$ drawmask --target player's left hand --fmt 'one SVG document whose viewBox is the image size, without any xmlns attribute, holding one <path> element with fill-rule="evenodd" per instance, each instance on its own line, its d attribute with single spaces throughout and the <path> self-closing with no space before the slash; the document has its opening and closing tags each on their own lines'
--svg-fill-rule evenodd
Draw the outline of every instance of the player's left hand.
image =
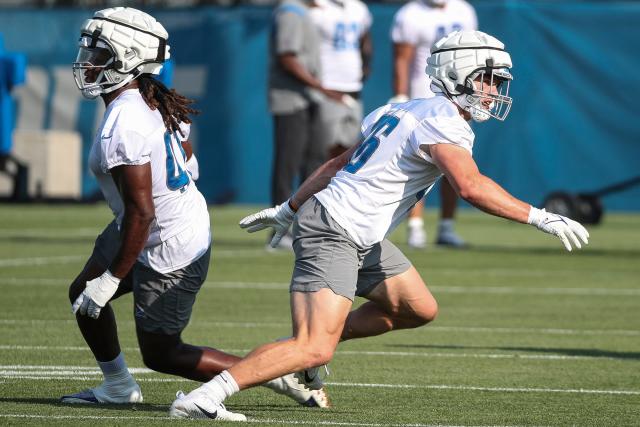
<svg viewBox="0 0 640 427">
<path fill-rule="evenodd" d="M 72 310 L 74 314 L 86 315 L 94 319 L 98 318 L 101 310 L 113 296 L 117 290 L 120 279 L 112 275 L 110 271 L 106 270 L 102 275 L 92 280 L 88 281 L 85 289 L 78 297 L 72 305 Z"/>
<path fill-rule="evenodd" d="M 242 219 L 239 224 L 241 228 L 246 229 L 250 234 L 268 227 L 272 227 L 275 233 L 270 243 L 271 246 L 275 248 L 280 240 L 288 230 L 295 216 L 295 212 L 291 208 L 288 199 L 287 201 L 272 208 L 266 209 L 254 214 L 248 216 Z"/>
<path fill-rule="evenodd" d="M 568 251 L 572 251 L 572 245 L 579 249 L 582 247 L 581 242 L 588 244 L 589 233 L 581 224 L 566 217 L 554 213 L 548 212 L 544 209 L 538 209 L 532 206 L 528 218 L 528 223 L 535 226 L 540 230 L 558 237 L 562 242 Z"/>
</svg>

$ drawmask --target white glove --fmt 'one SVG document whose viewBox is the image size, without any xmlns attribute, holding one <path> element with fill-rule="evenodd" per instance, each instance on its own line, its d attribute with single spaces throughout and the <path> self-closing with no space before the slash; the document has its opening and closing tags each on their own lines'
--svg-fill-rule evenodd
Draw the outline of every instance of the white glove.
<svg viewBox="0 0 640 427">
<path fill-rule="evenodd" d="M 246 229 L 251 233 L 270 227 L 274 228 L 275 233 L 270 243 L 271 246 L 275 248 L 280 240 L 288 230 L 294 218 L 295 213 L 291 208 L 288 200 L 283 203 L 272 208 L 266 209 L 254 214 L 248 216 L 242 219 L 239 224 L 241 228 Z"/>
<path fill-rule="evenodd" d="M 86 315 L 94 319 L 98 318 L 101 310 L 112 297 L 115 293 L 121 280 L 111 274 L 110 270 L 106 270 L 101 276 L 87 282 L 85 290 L 78 297 L 72 305 L 72 310 L 74 314 L 79 311 L 80 315 Z"/>
<path fill-rule="evenodd" d="M 554 213 L 548 212 L 544 209 L 538 209 L 532 206 L 528 218 L 528 223 L 535 226 L 540 230 L 558 237 L 562 242 L 568 251 L 572 251 L 572 245 L 579 249 L 582 247 L 580 240 L 586 245 L 588 243 L 589 233 L 581 224 L 566 217 Z"/>
<path fill-rule="evenodd" d="M 403 103 L 408 101 L 411 99 L 405 94 L 397 94 L 395 95 L 389 99 L 387 103 Z"/>
</svg>

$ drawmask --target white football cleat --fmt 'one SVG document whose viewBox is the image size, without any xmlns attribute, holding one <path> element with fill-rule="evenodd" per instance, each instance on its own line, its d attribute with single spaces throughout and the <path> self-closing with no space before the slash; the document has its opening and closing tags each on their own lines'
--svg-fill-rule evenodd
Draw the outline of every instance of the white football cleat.
<svg viewBox="0 0 640 427">
<path fill-rule="evenodd" d="M 324 381 L 320 374 L 320 367 L 314 367 L 295 373 L 294 375 L 296 379 L 307 387 L 312 390 L 322 390 L 324 385 Z M 327 365 L 322 365 L 326 373 L 327 374 L 323 376 L 329 376 L 329 371 Z"/>
<path fill-rule="evenodd" d="M 132 379 L 123 383 L 116 383 L 104 381 L 98 386 L 92 389 L 87 389 L 77 393 L 61 397 L 61 402 L 69 404 L 130 404 L 143 402 L 143 397 L 139 385 Z"/>
<path fill-rule="evenodd" d="M 207 395 L 204 391 L 197 389 L 186 395 L 181 391 L 178 391 L 175 399 L 170 408 L 169 415 L 176 418 L 203 419 L 211 419 L 223 421 L 246 421 L 247 419 L 245 415 L 228 411 L 222 403 L 217 404 L 211 399 Z"/>
<path fill-rule="evenodd" d="M 325 391 L 322 387 L 317 390 L 308 388 L 303 382 L 299 381 L 295 374 L 289 374 L 265 383 L 264 386 L 267 387 L 276 392 L 287 396 L 304 406 L 326 408 L 330 406 L 327 393 Z"/>
</svg>

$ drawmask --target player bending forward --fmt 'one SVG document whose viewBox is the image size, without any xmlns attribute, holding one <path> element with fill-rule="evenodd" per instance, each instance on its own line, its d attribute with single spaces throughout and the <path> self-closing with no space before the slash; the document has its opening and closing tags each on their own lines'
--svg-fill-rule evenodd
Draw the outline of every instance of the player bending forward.
<svg viewBox="0 0 640 427">
<path fill-rule="evenodd" d="M 188 323 L 196 296 L 207 276 L 211 250 L 210 220 L 205 200 L 195 185 L 195 157 L 189 162 L 183 148 L 187 143 L 193 110 L 189 105 L 193 102 L 163 85 L 153 77 L 169 57 L 168 32 L 153 17 L 136 9 L 118 7 L 99 11 L 81 27 L 78 56 L 73 68 L 77 86 L 88 99 L 101 97 L 106 107 L 104 117 L 91 149 L 89 164 L 115 217 L 98 237 L 91 255 L 82 271 L 70 286 L 69 295 L 79 328 L 104 375 L 104 380 L 99 386 L 61 397 L 64 403 L 97 404 L 139 403 L 143 400 L 140 387 L 129 372 L 118 339 L 115 316 L 109 302 L 126 293 L 133 292 L 137 338 L 144 363 L 153 370 L 205 382 L 241 358 L 208 347 L 186 344 L 180 335 Z M 308 390 L 290 374 L 264 384 L 274 390 L 308 406 L 328 406 L 325 392 Z M 226 416 L 221 408 L 219 416 Z"/>
<path fill-rule="evenodd" d="M 217 412 L 226 398 L 239 391 L 292 372 L 314 389 L 322 386 L 317 367 L 330 361 L 339 341 L 377 335 L 393 330 L 418 327 L 432 321 L 437 313 L 437 303 L 415 269 L 406 258 L 385 236 L 398 224 L 405 214 L 433 185 L 443 173 L 462 198 L 487 213 L 534 226 L 545 232 L 559 237 L 567 250 L 587 243 L 588 233 L 582 225 L 567 218 L 541 210 L 515 198 L 490 179 L 480 173 L 471 155 L 474 137 L 467 120 L 485 121 L 491 117 L 504 120 L 512 103 L 508 95 L 511 59 L 500 40 L 479 31 L 454 32 L 435 44 L 425 70 L 432 80 L 436 97 L 382 106 L 365 118 L 362 127 L 363 140 L 360 145 L 329 161 L 312 174 L 288 202 L 245 218 L 239 224 L 251 233 L 269 226 L 275 228 L 274 243 L 292 224 L 296 259 L 291 284 L 292 338 L 259 347 L 235 365 L 193 391 L 176 399 L 169 410 L 172 416 L 201 418 Z M 355 294 L 370 300 L 354 311 L 350 311 Z"/>
</svg>

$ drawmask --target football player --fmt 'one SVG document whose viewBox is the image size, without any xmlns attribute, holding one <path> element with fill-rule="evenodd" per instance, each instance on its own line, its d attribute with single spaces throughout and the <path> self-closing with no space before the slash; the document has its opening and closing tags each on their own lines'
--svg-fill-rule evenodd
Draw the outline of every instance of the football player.
<svg viewBox="0 0 640 427">
<path fill-rule="evenodd" d="M 362 125 L 363 141 L 342 155 L 327 162 L 312 174 L 287 202 L 244 218 L 239 224 L 250 232 L 273 227 L 276 241 L 293 224 L 295 263 L 290 289 L 294 337 L 259 347 L 238 363 L 187 395 L 181 395 L 171 404 L 170 415 L 181 417 L 202 417 L 217 410 L 225 399 L 236 392 L 290 372 L 298 371 L 297 377 L 313 388 L 323 387 L 317 367 L 330 362 L 339 341 L 378 335 L 393 330 L 418 327 L 434 320 L 438 310 L 436 301 L 411 263 L 386 237 L 408 212 L 432 187 L 438 178 L 445 176 L 462 198 L 487 213 L 532 226 L 558 237 L 568 251 L 588 243 L 588 232 L 582 225 L 568 218 L 541 210 L 515 198 L 489 178 L 480 173 L 472 156 L 474 134 L 467 121 L 505 120 L 512 102 L 509 94 L 511 59 L 500 40 L 479 31 L 452 32 L 433 46 L 426 70 L 436 96 L 382 106 L 367 116 Z M 365 297 L 369 302 L 350 312 L 355 295 Z"/>
<path fill-rule="evenodd" d="M 433 93 L 430 89 L 430 79 L 424 72 L 430 49 L 435 42 L 453 31 L 477 29 L 477 19 L 473 7 L 464 0 L 413 0 L 399 9 L 394 18 L 391 34 L 394 51 L 393 74 L 393 83 L 394 97 L 388 102 L 404 102 L 410 99 L 433 97 Z M 446 179 L 440 182 L 440 218 L 436 240 L 437 244 L 461 248 L 465 246 L 465 242 L 454 230 L 454 219 L 457 202 L 457 195 Z M 407 242 L 410 247 L 423 249 L 426 245 L 426 236 L 423 220 L 424 201 L 420 201 L 408 215 Z"/>
<path fill-rule="evenodd" d="M 358 142 L 360 123 L 362 119 L 363 109 L 360 97 L 364 79 L 368 76 L 372 47 L 371 38 L 369 30 L 372 22 L 372 17 L 366 5 L 359 0 L 315 0 L 315 6 L 310 11 L 310 16 L 318 31 L 320 38 L 320 60 L 321 68 L 320 79 L 323 87 L 340 94 L 340 102 L 327 97 L 320 103 L 320 117 L 324 141 L 327 145 L 329 159 L 337 156 Z"/>
<path fill-rule="evenodd" d="M 132 8 L 117 7 L 98 11 L 81 27 L 78 54 L 73 70 L 76 83 L 84 96 L 91 99 L 101 97 L 105 104 L 106 110 L 89 155 L 89 165 L 115 218 L 97 238 L 93 251 L 83 270 L 70 286 L 69 297 L 80 329 L 104 375 L 104 381 L 96 387 L 61 397 L 64 403 L 138 403 L 143 399 L 140 387 L 129 372 L 119 344 L 114 313 L 108 302 L 132 291 L 137 336 L 144 363 L 153 370 L 204 382 L 234 364 L 240 358 L 211 348 L 184 343 L 180 335 L 188 323 L 196 296 L 207 275 L 211 250 L 210 220 L 205 199 L 196 187 L 197 163 L 192 155 L 189 160 L 184 150 L 192 151 L 188 140 L 192 114 L 198 113 L 190 106 L 193 101 L 166 87 L 153 77 L 169 57 L 168 32 L 152 16 Z M 325 393 L 306 389 L 291 374 L 265 384 L 277 392 L 285 394 L 306 405 L 327 406 Z M 220 419 L 238 419 L 222 410 L 217 414 Z"/>
</svg>

